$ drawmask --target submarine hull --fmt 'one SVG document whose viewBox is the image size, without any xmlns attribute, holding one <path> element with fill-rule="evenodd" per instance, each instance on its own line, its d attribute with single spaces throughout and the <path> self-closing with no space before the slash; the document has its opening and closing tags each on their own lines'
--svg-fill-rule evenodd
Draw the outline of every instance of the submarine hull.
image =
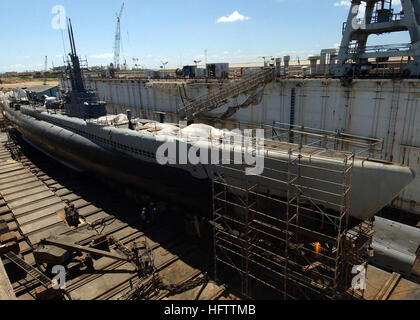
<svg viewBox="0 0 420 320">
<path fill-rule="evenodd" d="M 16 129 L 31 143 L 38 149 L 49 156 L 74 169 L 90 172 L 124 185 L 138 189 L 147 193 L 191 209 L 202 216 L 211 217 L 211 181 L 194 178 L 191 174 L 183 170 L 142 161 L 132 158 L 114 150 L 96 143 L 82 136 L 70 131 L 43 121 L 24 118 L 18 120 L 14 117 L 10 117 Z"/>
</svg>

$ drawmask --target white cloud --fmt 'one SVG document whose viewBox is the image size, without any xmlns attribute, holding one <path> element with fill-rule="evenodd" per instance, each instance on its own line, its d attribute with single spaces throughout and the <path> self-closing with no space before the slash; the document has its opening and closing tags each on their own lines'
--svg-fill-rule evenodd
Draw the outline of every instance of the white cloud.
<svg viewBox="0 0 420 320">
<path fill-rule="evenodd" d="M 344 6 L 345 7 L 350 7 L 351 3 L 351 1 L 349 0 L 342 0 L 339 2 L 335 2 L 334 5 L 336 7 Z"/>
<path fill-rule="evenodd" d="M 336 7 L 350 7 L 351 5 L 351 1 L 349 0 L 342 0 L 338 2 L 335 2 L 334 5 Z M 395 8 L 399 6 L 401 6 L 401 0 L 393 0 L 392 4 L 393 8 Z M 361 5 L 364 6 L 365 6 L 365 3 Z"/>
<path fill-rule="evenodd" d="M 338 2 L 335 2 L 334 5 L 336 7 L 348 7 L 348 9 L 351 5 L 351 1 L 349 0 L 342 0 Z M 364 17 L 366 10 L 366 3 L 364 2 L 362 2 L 359 8 L 358 15 L 357 17 L 360 18 L 364 18 Z"/>
<path fill-rule="evenodd" d="M 218 19 L 217 19 L 216 23 L 229 23 L 239 21 L 243 21 L 251 19 L 249 18 L 251 17 L 247 17 L 241 14 L 236 10 L 231 15 L 227 16 L 223 16 Z"/>
<path fill-rule="evenodd" d="M 114 57 L 114 53 L 102 53 L 104 54 L 91 55 L 90 57 L 94 59 L 112 59 Z"/>
<path fill-rule="evenodd" d="M 13 64 L 15 65 L 10 65 L 10 68 L 15 69 L 23 69 L 29 67 L 22 64 Z"/>
</svg>

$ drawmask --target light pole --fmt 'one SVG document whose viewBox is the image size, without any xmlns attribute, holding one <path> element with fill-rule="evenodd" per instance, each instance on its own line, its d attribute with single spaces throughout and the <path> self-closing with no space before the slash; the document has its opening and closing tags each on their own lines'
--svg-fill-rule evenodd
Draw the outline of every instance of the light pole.
<svg viewBox="0 0 420 320">
<path fill-rule="evenodd" d="M 274 57 L 271 56 L 262 56 L 258 58 L 262 58 L 264 61 L 264 67 L 268 66 L 267 65 L 266 59 L 270 59 Z"/>
<path fill-rule="evenodd" d="M 163 72 L 164 70 L 163 74 L 163 78 L 165 78 L 166 70 L 166 68 L 165 68 L 168 63 L 168 61 L 164 62 L 165 61 L 161 61 L 163 68 Z"/>
</svg>

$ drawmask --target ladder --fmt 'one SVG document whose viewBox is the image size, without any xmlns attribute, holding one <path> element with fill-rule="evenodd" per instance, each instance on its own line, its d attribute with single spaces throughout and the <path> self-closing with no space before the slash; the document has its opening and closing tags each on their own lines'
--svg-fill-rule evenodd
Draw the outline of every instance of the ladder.
<svg viewBox="0 0 420 320">
<path fill-rule="evenodd" d="M 5 254 L 2 255 L 6 258 L 12 262 L 27 273 L 30 276 L 43 286 L 48 289 L 52 284 L 52 280 L 43 274 L 42 272 L 28 264 L 22 259 L 14 253 L 13 252 L 9 252 Z"/>
<path fill-rule="evenodd" d="M 401 80 L 395 80 L 394 85 L 392 97 L 392 101 L 390 115 L 388 130 L 387 136 L 387 140 L 385 148 L 385 159 L 393 162 L 393 149 L 395 141 L 396 129 L 397 122 L 398 118 L 399 102 L 401 90 Z"/>
<path fill-rule="evenodd" d="M 242 81 L 227 86 L 215 93 L 211 93 L 198 98 L 192 102 L 181 108 L 178 111 L 180 118 L 184 118 L 188 121 L 192 120 L 204 112 L 208 112 L 217 108 L 224 103 L 230 98 L 237 96 L 261 85 L 271 82 L 274 78 L 274 68 L 264 68 L 263 70 L 244 78 Z"/>
</svg>

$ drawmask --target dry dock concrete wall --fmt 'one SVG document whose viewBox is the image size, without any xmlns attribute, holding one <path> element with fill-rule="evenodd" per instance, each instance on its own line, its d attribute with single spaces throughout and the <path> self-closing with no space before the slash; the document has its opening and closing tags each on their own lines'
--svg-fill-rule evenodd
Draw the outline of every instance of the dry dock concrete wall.
<svg viewBox="0 0 420 320">
<path fill-rule="evenodd" d="M 271 124 L 275 121 L 332 131 L 343 131 L 347 133 L 374 138 L 383 139 L 384 145 L 380 159 L 402 163 L 411 167 L 417 174 L 415 181 L 401 193 L 392 205 L 420 215 L 420 80 L 382 79 L 358 79 L 350 81 L 342 81 L 338 79 L 280 79 L 267 85 L 262 95 L 250 106 L 240 108 L 227 120 L 218 120 L 221 126 L 233 127 L 239 122 L 258 124 Z M 219 89 L 227 83 L 171 80 L 166 81 L 119 79 L 91 79 L 87 82 L 91 88 L 97 90 L 98 98 L 108 102 L 108 112 L 113 113 L 123 113 L 130 108 L 134 115 L 158 120 L 163 118 L 167 122 L 178 122 L 177 111 L 178 107 L 197 97 Z M 218 109 L 211 112 L 209 116 L 219 119 L 231 107 L 240 105 L 248 98 L 240 95 Z"/>
</svg>

